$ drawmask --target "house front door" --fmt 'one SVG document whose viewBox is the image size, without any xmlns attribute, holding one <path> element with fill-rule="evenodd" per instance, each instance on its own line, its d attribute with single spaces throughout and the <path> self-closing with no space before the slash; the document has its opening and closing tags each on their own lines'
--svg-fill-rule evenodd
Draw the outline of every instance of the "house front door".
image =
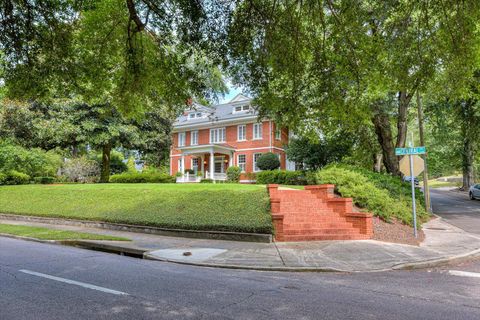
<svg viewBox="0 0 480 320">
<path fill-rule="evenodd" d="M 222 157 L 215 157 L 214 168 L 214 173 L 224 173 L 224 158 Z"/>
</svg>

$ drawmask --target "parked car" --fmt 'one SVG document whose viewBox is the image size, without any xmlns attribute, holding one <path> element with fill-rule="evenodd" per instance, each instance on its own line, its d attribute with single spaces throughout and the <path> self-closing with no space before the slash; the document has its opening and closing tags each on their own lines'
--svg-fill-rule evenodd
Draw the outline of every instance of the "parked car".
<svg viewBox="0 0 480 320">
<path fill-rule="evenodd" d="M 469 190 L 469 197 L 471 200 L 480 199 L 480 184 L 474 184 L 476 185 L 472 185 Z"/>
<path fill-rule="evenodd" d="M 411 177 L 409 176 L 404 176 L 403 179 L 404 183 L 405 182 L 411 183 Z M 414 183 L 417 188 L 419 185 L 419 181 L 415 176 L 414 181 Z"/>
</svg>

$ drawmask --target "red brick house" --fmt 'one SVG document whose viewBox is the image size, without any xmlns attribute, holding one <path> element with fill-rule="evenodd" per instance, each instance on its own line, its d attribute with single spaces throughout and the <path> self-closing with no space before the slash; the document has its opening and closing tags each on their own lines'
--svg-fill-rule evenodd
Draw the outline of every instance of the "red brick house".
<svg viewBox="0 0 480 320">
<path fill-rule="evenodd" d="M 289 141 L 289 133 L 287 129 L 278 127 L 273 121 L 259 119 L 256 111 L 251 105 L 251 99 L 240 94 L 227 103 L 211 106 L 205 106 L 193 103 L 189 109 L 185 111 L 183 115 L 177 118 L 173 126 L 173 141 L 170 154 L 170 172 L 173 176 L 179 172 L 183 174 L 187 169 L 193 170 L 194 174 L 189 173 L 177 178 L 177 182 L 197 182 L 204 178 L 209 178 L 215 180 L 226 180 L 226 171 L 229 166 L 237 166 L 242 169 L 241 182 L 251 182 L 255 179 L 253 173 L 260 171 L 255 162 L 262 153 L 271 152 L 278 155 L 281 165 L 281 169 L 294 170 L 295 165 L 286 159 L 284 147 Z"/>
</svg>

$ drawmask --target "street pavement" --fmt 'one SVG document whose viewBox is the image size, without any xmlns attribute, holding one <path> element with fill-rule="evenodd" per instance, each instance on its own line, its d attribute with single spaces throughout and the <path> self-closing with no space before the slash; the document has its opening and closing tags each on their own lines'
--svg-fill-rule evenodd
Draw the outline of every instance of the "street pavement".
<svg viewBox="0 0 480 320">
<path fill-rule="evenodd" d="M 431 189 L 431 195 L 433 212 L 441 217 L 451 224 L 468 232 L 480 235 L 480 200 L 469 200 L 467 193 L 453 190 L 448 188 L 440 188 L 438 189 Z"/>
<path fill-rule="evenodd" d="M 306 273 L 266 272 L 198 267 L 144 260 L 69 247 L 25 241 L 0 237 L 0 319 L 12 320 L 21 319 L 239 319 L 447 319 L 480 319 L 480 277 L 480 261 L 475 261 L 433 270 L 365 273 Z"/>
</svg>

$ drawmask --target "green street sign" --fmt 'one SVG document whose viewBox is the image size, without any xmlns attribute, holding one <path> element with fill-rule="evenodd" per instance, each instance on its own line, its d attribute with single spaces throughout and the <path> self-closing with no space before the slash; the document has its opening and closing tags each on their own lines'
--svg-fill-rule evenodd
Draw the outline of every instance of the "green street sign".
<svg viewBox="0 0 480 320">
<path fill-rule="evenodd" d="M 415 147 L 401 148 L 397 148 L 395 149 L 395 153 L 397 156 L 406 155 L 411 155 L 422 154 L 426 153 L 426 148 L 425 146 L 421 146 L 419 147 Z"/>
</svg>

